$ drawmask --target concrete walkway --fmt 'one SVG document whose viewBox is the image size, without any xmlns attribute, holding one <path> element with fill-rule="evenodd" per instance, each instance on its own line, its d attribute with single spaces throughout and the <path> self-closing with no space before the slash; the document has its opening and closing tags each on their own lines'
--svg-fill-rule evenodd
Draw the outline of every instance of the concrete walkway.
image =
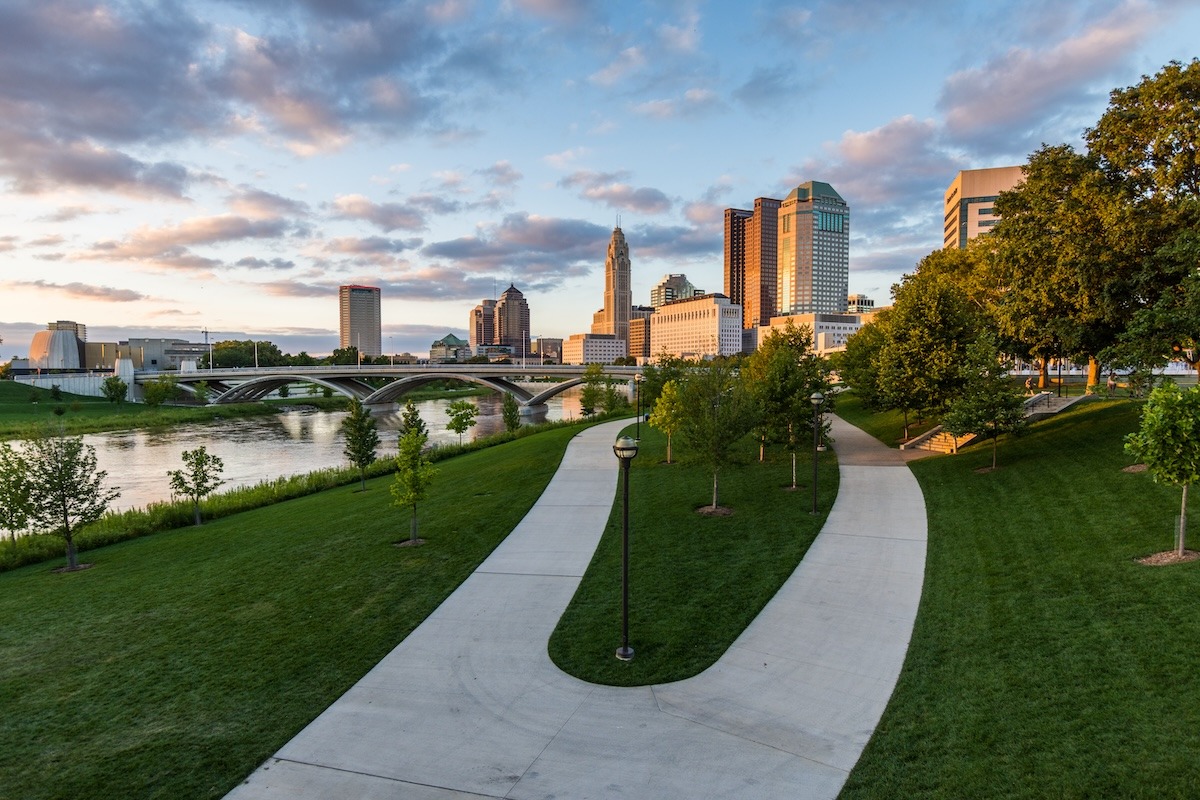
<svg viewBox="0 0 1200 800">
<path fill-rule="evenodd" d="M 620 688 L 590 685 L 559 672 L 546 655 L 546 642 L 590 561 L 612 506 L 619 471 L 610 446 L 626 421 L 596 426 L 575 437 L 546 492 L 516 529 L 460 588 L 368 674 L 230 794 L 232 800 L 311 798 L 443 800 L 474 798 L 595 798 L 620 796 L 661 800 L 708 798 L 832 798 L 837 795 L 886 707 L 904 659 L 921 592 L 925 555 L 926 521 L 922 494 L 899 454 L 838 419 L 832 420 L 842 486 L 828 521 L 796 572 L 717 664 L 695 678 L 654 687 Z"/>
</svg>

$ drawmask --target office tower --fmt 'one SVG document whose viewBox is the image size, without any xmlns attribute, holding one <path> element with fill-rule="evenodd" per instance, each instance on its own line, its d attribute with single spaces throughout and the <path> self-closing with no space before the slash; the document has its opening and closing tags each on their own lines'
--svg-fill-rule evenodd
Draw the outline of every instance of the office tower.
<svg viewBox="0 0 1200 800">
<path fill-rule="evenodd" d="M 684 274 L 667 274 L 650 291 L 650 307 L 655 308 L 673 300 L 689 298 L 696 295 L 697 291 Z"/>
<path fill-rule="evenodd" d="M 612 334 L 619 340 L 628 342 L 630 313 L 632 306 L 631 277 L 631 264 L 628 245 L 620 226 L 614 228 L 608 249 L 605 266 L 604 307 L 594 315 L 591 333 L 599 334 Z"/>
<path fill-rule="evenodd" d="M 944 198 L 944 249 L 950 248 L 959 249 L 965 248 L 969 240 L 990 229 L 999 219 L 993 212 L 993 203 L 1001 192 L 1012 189 L 1024 180 L 1023 168 L 1019 166 L 1009 166 L 974 170 L 960 171 L 947 189 Z"/>
<path fill-rule="evenodd" d="M 862 294 L 853 294 L 848 297 L 848 304 L 847 313 L 854 314 L 867 314 L 874 311 L 874 300 Z"/>
<path fill-rule="evenodd" d="M 672 356 L 687 358 L 707 358 L 738 354 L 742 349 L 742 309 L 720 293 L 673 301 L 658 308 L 650 318 L 650 351 L 655 357 L 664 352 Z"/>
<path fill-rule="evenodd" d="M 528 305 L 522 293 L 511 284 L 495 303 L 493 344 L 510 348 L 513 356 L 518 358 L 529 355 L 530 350 L 529 340 L 530 334 L 530 314 Z"/>
<path fill-rule="evenodd" d="M 778 310 L 777 285 L 777 219 L 781 201 L 771 198 L 755 198 L 753 210 L 729 208 L 725 212 L 725 257 L 724 269 L 725 293 L 733 304 L 741 306 L 743 311 L 743 328 L 750 328 L 767 322 Z"/>
<path fill-rule="evenodd" d="M 848 275 L 849 208 L 839 194 L 826 182 L 810 181 L 795 188 L 782 203 L 778 211 L 778 302 L 780 315 L 815 313 L 845 313 L 847 306 Z"/>
<path fill-rule="evenodd" d="M 476 355 L 480 354 L 480 348 L 495 344 L 495 313 L 496 299 L 485 299 L 471 311 L 468 325 L 469 343 L 472 352 Z"/>
<path fill-rule="evenodd" d="M 376 287 L 353 285 L 339 286 L 340 328 L 340 348 L 357 347 L 360 356 L 375 358 L 382 354 L 381 339 L 380 289 Z"/>
</svg>

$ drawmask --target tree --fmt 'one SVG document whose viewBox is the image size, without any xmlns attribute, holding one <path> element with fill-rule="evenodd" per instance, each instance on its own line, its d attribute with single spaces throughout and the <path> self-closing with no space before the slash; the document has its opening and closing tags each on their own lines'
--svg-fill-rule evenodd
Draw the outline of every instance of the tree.
<svg viewBox="0 0 1200 800">
<path fill-rule="evenodd" d="M 359 352 L 357 347 L 353 346 L 349 346 L 345 348 L 338 348 L 333 351 L 330 361 L 332 365 L 357 365 L 361 363 Z"/>
<path fill-rule="evenodd" d="M 520 410 L 519 405 L 515 397 L 508 392 L 504 392 L 502 403 L 502 417 L 506 431 L 512 432 L 517 430 L 520 426 Z"/>
<path fill-rule="evenodd" d="M 428 438 L 428 429 L 421 417 L 418 409 L 415 403 L 412 399 L 407 399 L 402 413 L 399 434 L 401 437 L 410 431 L 415 430 L 419 432 L 424 437 Z"/>
<path fill-rule="evenodd" d="M 814 410 L 810 399 L 813 393 L 820 392 L 829 399 L 823 410 L 830 411 L 834 396 L 828 374 L 828 362 L 811 351 L 812 333 L 808 326 L 797 327 L 789 320 L 784 329 L 774 329 L 760 344 L 759 348 L 750 356 L 742 373 L 750 392 L 759 404 L 761 426 L 776 439 L 786 442 L 791 455 L 792 489 L 797 486 L 796 467 L 798 443 L 801 439 L 800 432 L 812 430 Z"/>
<path fill-rule="evenodd" d="M 664 350 L 656 357 L 654 361 L 643 368 L 643 380 L 641 386 L 641 394 L 644 407 L 653 408 L 664 386 L 671 381 L 675 381 L 679 384 L 694 364 L 684 359 L 670 355 Z"/>
<path fill-rule="evenodd" d="M 176 397 L 178 392 L 177 378 L 172 375 L 164 375 L 143 384 L 143 397 L 146 405 L 156 407 Z"/>
<path fill-rule="evenodd" d="M 1185 392 L 1173 383 L 1154 388 L 1143 410 L 1140 431 L 1126 436 L 1126 451 L 1146 464 L 1155 482 L 1166 483 L 1182 487 L 1182 499 L 1176 548 L 1179 556 L 1184 555 L 1188 490 L 1190 484 L 1200 479 L 1200 387 L 1195 387 Z"/>
<path fill-rule="evenodd" d="M 104 397 L 111 403 L 121 403 L 126 399 L 128 391 L 128 384 L 115 374 L 104 379 L 101 385 L 101 390 Z"/>
<path fill-rule="evenodd" d="M 394 505 L 403 508 L 411 508 L 410 533 L 409 543 L 419 544 L 417 507 L 419 502 L 425 499 L 432 481 L 437 471 L 430 462 L 424 448 L 428 436 L 415 429 L 410 429 L 401 438 L 399 444 L 399 455 L 396 462 L 397 470 L 391 489 Z"/>
<path fill-rule="evenodd" d="M 465 432 L 476 424 L 476 417 L 478 412 L 477 405 L 466 399 L 451 402 L 446 411 L 450 419 L 447 427 L 459 435 L 459 443 L 462 444 L 462 436 Z"/>
<path fill-rule="evenodd" d="M 850 386 L 868 409 L 881 412 L 887 408 L 878 383 L 878 366 L 882 351 L 888 340 L 887 331 L 887 321 L 891 311 L 884 309 L 876 313 L 872 321 L 864 325 L 849 337 L 842 352 L 834 354 L 834 365 L 841 379 Z"/>
<path fill-rule="evenodd" d="M 604 379 L 602 366 L 596 363 L 587 365 L 583 379 L 583 387 L 580 394 L 580 400 L 581 410 L 584 416 L 592 416 L 605 400 Z"/>
<path fill-rule="evenodd" d="M 1010 364 L 1002 360 L 994 337 L 988 333 L 979 337 L 969 348 L 962 366 L 964 386 L 962 393 L 952 400 L 942 419 L 943 428 L 957 438 L 970 433 L 982 436 L 992 441 L 992 470 L 997 467 L 998 436 L 1003 433 L 1018 433 L 1024 429 L 1026 422 L 1022 392 L 1014 385 L 1009 375 Z"/>
<path fill-rule="evenodd" d="M 672 436 L 679 431 L 683 423 L 685 413 L 678 384 L 672 380 L 663 385 L 648 420 L 649 424 L 663 432 L 667 437 L 667 464 L 672 463 Z"/>
<path fill-rule="evenodd" d="M 9 531 L 11 539 L 15 542 L 16 534 L 28 527 L 31 510 L 29 499 L 28 465 L 20 452 L 16 451 L 6 442 L 0 442 L 0 528 Z"/>
<path fill-rule="evenodd" d="M 202 380 L 194 384 L 194 397 L 198 403 L 205 405 L 208 403 L 210 392 L 210 387 L 207 381 Z"/>
<path fill-rule="evenodd" d="M 376 459 L 376 450 L 380 442 L 376 424 L 370 413 L 357 397 L 352 397 L 349 404 L 349 415 L 341 422 L 345 440 L 344 454 L 360 473 L 360 490 L 365 490 L 365 471 Z"/>
<path fill-rule="evenodd" d="M 755 423 L 754 401 L 734 370 L 722 362 L 712 361 L 692 372 L 682 386 L 681 399 L 684 412 L 680 432 L 689 449 L 689 454 L 712 471 L 713 483 L 711 510 L 715 511 L 718 506 L 720 469 L 734 461 L 733 445 L 748 433 Z"/>
<path fill-rule="evenodd" d="M 202 446 L 194 450 L 183 452 L 181 457 L 186 469 L 167 471 L 173 495 L 190 498 L 193 504 L 194 525 L 199 526 L 201 522 L 200 502 L 224 483 L 221 474 L 224 467 L 222 459 L 208 453 L 206 447 Z"/>
<path fill-rule="evenodd" d="M 42 435 L 28 441 L 25 459 L 28 466 L 30 519 L 34 525 L 51 530 L 65 539 L 68 571 L 79 569 L 74 538 L 79 527 L 99 519 L 107 510 L 110 503 L 120 494 L 118 489 L 105 489 L 103 485 L 107 475 L 106 471 L 98 470 L 95 449 L 84 443 L 82 437 L 69 437 Z"/>
</svg>

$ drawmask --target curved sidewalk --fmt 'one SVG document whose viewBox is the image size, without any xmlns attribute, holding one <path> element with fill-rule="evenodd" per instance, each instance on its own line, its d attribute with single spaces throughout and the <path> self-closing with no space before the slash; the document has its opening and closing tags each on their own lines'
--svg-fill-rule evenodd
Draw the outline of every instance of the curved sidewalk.
<svg viewBox="0 0 1200 800">
<path fill-rule="evenodd" d="M 837 795 L 887 705 L 904 659 L 921 592 L 927 523 L 921 491 L 899 454 L 839 419 L 832 419 L 841 476 L 840 492 L 826 523 L 793 576 L 716 664 L 698 676 L 672 684 L 633 689 L 586 684 L 559 671 L 546 655 L 546 642 L 589 562 L 611 510 L 618 470 L 610 446 L 626 420 L 593 427 L 573 439 L 555 476 L 531 512 L 467 581 L 368 674 L 227 796 L 233 800 L 299 798 L 462 800 L 469 798 L 594 798 L 620 795 L 661 800 L 708 798 L 832 798 Z"/>
</svg>

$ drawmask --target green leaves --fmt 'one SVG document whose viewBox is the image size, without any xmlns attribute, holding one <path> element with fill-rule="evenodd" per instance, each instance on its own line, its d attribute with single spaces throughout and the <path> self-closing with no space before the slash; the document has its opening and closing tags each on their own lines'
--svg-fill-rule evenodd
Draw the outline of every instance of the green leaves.
<svg viewBox="0 0 1200 800">
<path fill-rule="evenodd" d="M 1200 479 L 1200 386 L 1184 391 L 1174 384 L 1167 384 L 1152 391 L 1143 411 L 1140 430 L 1126 437 L 1125 450 L 1145 464 L 1155 481 L 1181 486 L 1193 483 Z"/>
</svg>

